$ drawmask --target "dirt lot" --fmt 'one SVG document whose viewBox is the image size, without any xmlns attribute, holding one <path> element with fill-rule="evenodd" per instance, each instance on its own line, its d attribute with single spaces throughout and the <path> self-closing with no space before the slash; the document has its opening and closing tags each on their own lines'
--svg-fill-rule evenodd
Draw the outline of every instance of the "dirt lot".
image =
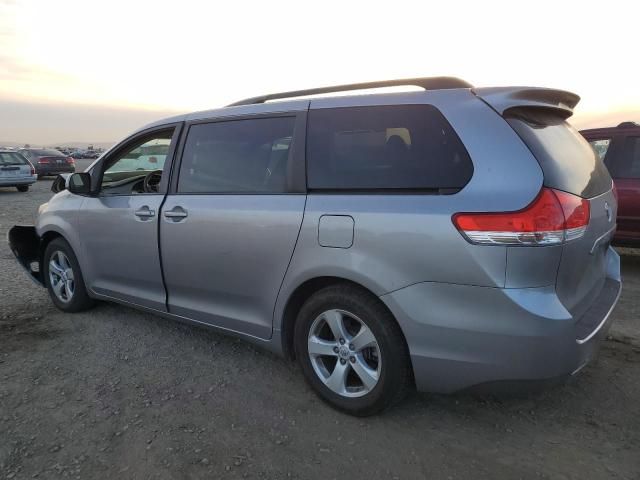
<svg viewBox="0 0 640 480">
<path fill-rule="evenodd" d="M 344 479 L 484 478 L 493 479 L 640 478 L 640 255 L 629 250 L 622 258 L 625 284 L 609 339 L 603 345 L 599 359 L 565 385 L 524 398 L 414 395 L 394 410 L 374 418 L 358 419 L 339 414 L 321 403 L 306 386 L 296 366 L 235 340 L 203 329 L 178 324 L 119 306 L 102 304 L 87 314 L 66 315 L 54 310 L 44 290 L 33 285 L 15 263 L 3 239 L 10 225 L 33 222 L 37 206 L 50 198 L 50 181 L 41 181 L 27 194 L 0 188 L 0 332 L 0 478 L 169 478 Z"/>
</svg>

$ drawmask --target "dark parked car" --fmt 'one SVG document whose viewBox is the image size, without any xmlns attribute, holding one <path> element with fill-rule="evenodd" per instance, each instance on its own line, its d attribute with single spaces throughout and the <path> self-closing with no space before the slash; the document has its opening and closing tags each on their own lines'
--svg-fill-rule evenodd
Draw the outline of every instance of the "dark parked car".
<svg viewBox="0 0 640 480">
<path fill-rule="evenodd" d="M 58 150 L 50 149 L 21 149 L 19 152 L 23 155 L 34 165 L 38 177 L 49 175 L 54 175 L 62 173 L 75 173 L 75 163 L 74 159 L 65 155 Z"/>
<path fill-rule="evenodd" d="M 624 122 L 615 127 L 593 129 L 580 131 L 594 148 L 609 170 L 617 190 L 619 205 L 617 217 L 617 230 L 613 244 L 640 247 L 640 125 L 633 122 Z"/>
</svg>

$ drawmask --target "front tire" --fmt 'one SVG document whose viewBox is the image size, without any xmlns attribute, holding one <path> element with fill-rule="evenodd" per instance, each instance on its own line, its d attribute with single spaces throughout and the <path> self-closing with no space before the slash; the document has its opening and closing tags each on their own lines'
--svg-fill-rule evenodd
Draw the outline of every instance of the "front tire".
<svg viewBox="0 0 640 480">
<path fill-rule="evenodd" d="M 306 380 L 321 398 L 333 407 L 353 415 L 362 416 L 372 415 L 390 407 L 404 398 L 412 384 L 412 375 L 406 343 L 399 327 L 390 313 L 376 297 L 363 289 L 351 284 L 337 284 L 325 288 L 315 293 L 304 303 L 297 317 L 294 335 L 294 348 Z"/>
<path fill-rule="evenodd" d="M 67 312 L 79 312 L 91 308 L 96 302 L 88 296 L 78 261 L 70 245 L 62 238 L 56 238 L 49 243 L 45 250 L 43 261 L 43 273 L 44 281 L 53 302 L 58 309 Z"/>
<path fill-rule="evenodd" d="M 29 190 L 29 186 L 27 185 L 23 185 L 19 186 L 16 186 L 17 190 L 20 192 L 27 192 Z"/>
</svg>

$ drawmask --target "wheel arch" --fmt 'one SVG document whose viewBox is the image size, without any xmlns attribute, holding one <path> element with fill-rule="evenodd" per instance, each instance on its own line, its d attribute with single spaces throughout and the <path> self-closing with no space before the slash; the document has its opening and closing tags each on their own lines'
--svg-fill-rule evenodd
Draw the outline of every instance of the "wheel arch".
<svg viewBox="0 0 640 480">
<path fill-rule="evenodd" d="M 287 300 L 281 317 L 280 332 L 282 347 L 282 351 L 285 357 L 292 360 L 296 358 L 293 346 L 295 325 L 298 314 L 305 301 L 315 293 L 328 286 L 339 284 L 351 285 L 367 293 L 373 298 L 387 311 L 402 333 L 403 339 L 408 352 L 408 347 L 404 333 L 399 323 L 391 311 L 387 306 L 375 293 L 365 286 L 355 281 L 346 278 L 334 276 L 318 276 L 306 280 L 296 287 L 289 296 Z"/>
<path fill-rule="evenodd" d="M 47 247 L 51 242 L 57 238 L 61 238 L 65 240 L 69 245 L 71 245 L 68 239 L 64 235 L 57 231 L 53 230 L 48 230 L 42 234 L 40 238 L 39 257 L 39 264 L 40 272 L 43 272 L 44 262 L 44 255 Z"/>
</svg>

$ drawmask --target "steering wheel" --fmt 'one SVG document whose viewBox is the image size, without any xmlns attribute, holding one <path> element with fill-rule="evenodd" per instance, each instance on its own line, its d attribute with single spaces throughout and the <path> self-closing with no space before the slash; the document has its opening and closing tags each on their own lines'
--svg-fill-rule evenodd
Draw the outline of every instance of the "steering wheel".
<svg viewBox="0 0 640 480">
<path fill-rule="evenodd" d="M 144 177 L 143 184 L 143 189 L 145 193 L 158 193 L 158 187 L 160 183 L 162 174 L 162 170 L 156 170 L 149 173 Z"/>
</svg>

